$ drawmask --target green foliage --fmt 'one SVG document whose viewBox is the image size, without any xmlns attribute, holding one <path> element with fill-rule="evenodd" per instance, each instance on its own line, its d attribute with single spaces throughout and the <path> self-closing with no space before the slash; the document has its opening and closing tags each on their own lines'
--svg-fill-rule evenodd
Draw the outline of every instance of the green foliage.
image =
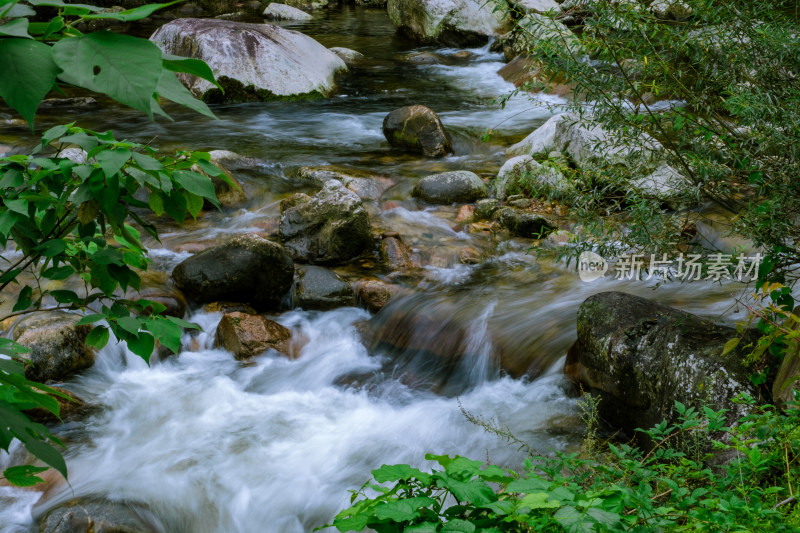
<svg viewBox="0 0 800 533">
<path fill-rule="evenodd" d="M 166 308 L 155 301 L 125 299 L 128 290 L 138 291 L 149 260 L 140 238 L 142 229 L 158 240 L 156 228 L 142 218 L 143 210 L 169 216 L 180 224 L 189 216 L 196 217 L 206 201 L 219 207 L 209 175 L 229 181 L 204 152 L 179 152 L 172 156 L 161 155 L 151 147 L 115 139 L 111 132 L 95 132 L 69 124 L 51 128 L 43 134 L 41 145 L 30 154 L 0 157 L 0 246 L 13 241 L 20 256 L 0 270 L 0 289 L 7 298 L 13 285 L 20 285 L 11 316 L 42 309 L 77 309 L 85 314 L 79 324 L 105 323 L 92 328 L 85 342 L 94 348 L 103 348 L 112 334 L 148 362 L 157 342 L 177 353 L 183 328 L 198 328 L 194 324 L 161 314 Z M 192 74 L 218 85 L 209 67 L 200 60 L 164 54 L 148 40 L 102 31 L 83 35 L 77 28 L 80 22 L 98 19 L 137 21 L 170 4 L 151 4 L 116 13 L 105 13 L 97 6 L 52 0 L 0 0 L 0 97 L 33 125 L 35 113 L 45 95 L 60 85 L 70 85 L 103 94 L 147 114 L 168 117 L 159 104 L 159 96 L 214 118 L 213 113 L 178 81 L 176 73 Z M 39 407 L 59 416 L 59 404 L 51 395 L 65 396 L 51 388 L 25 379 L 25 348 L 5 338 L 0 343 L 0 388 L 0 449 L 7 450 L 15 438 L 32 454 L 67 477 L 65 460 L 51 444 L 62 445 L 44 426 L 33 422 L 22 411 Z M 26 486 L 38 483 L 42 467 L 22 466 L 7 468 L 2 476 L 11 484 Z M 86 152 L 86 161 L 76 162 L 62 156 L 61 150 L 74 144 Z M 69 281 L 74 290 L 60 288 L 61 281 Z"/>
<path fill-rule="evenodd" d="M 800 172 L 800 145 L 797 141 L 800 121 L 800 83 L 793 68 L 800 63 L 795 2 L 683 0 L 691 13 L 686 21 L 662 20 L 648 8 L 649 2 L 585 2 L 554 18 L 529 19 L 513 13 L 521 21 L 514 30 L 528 46 L 526 53 L 535 63 L 542 90 L 549 79 L 574 86 L 574 97 L 567 106 L 584 119 L 609 131 L 612 144 L 643 148 L 654 138 L 661 144 L 657 164 L 666 163 L 682 175 L 686 183 L 676 192 L 675 204 L 711 204 L 732 218 L 734 231 L 765 247 L 773 264 L 769 280 L 787 282 L 794 277 L 799 233 L 800 186 L 795 178 Z M 667 209 L 656 199 L 630 186 L 631 181 L 646 176 L 653 168 L 630 160 L 574 169 L 570 179 L 587 185 L 567 199 L 572 215 L 581 219 L 585 238 L 598 244 L 645 249 L 650 253 L 684 251 L 694 238 L 692 212 Z M 615 146 L 598 141 L 595 151 L 601 156 L 612 153 Z M 573 33 L 564 32 L 560 20 L 574 24 Z"/>
<path fill-rule="evenodd" d="M 202 61 L 163 54 L 155 44 L 147 40 L 105 31 L 83 34 L 75 26 L 82 21 L 101 19 L 136 21 L 147 17 L 156 10 L 177 3 L 151 4 L 115 13 L 106 13 L 96 6 L 81 4 L 69 4 L 55 0 L 42 1 L 0 0 L 0 19 L 11 19 L 0 27 L 0 69 L 4 74 L 0 79 L 0 98 L 17 111 L 33 126 L 35 112 L 46 94 L 58 84 L 66 84 L 105 94 L 117 101 L 145 113 L 152 118 L 154 114 L 169 117 L 159 106 L 159 96 L 211 117 L 215 117 L 205 103 L 194 98 L 175 76 L 176 72 L 189 73 L 217 84 L 209 67 Z M 48 22 L 29 22 L 41 7 L 57 8 L 57 15 Z"/>
<path fill-rule="evenodd" d="M 794 482 L 800 473 L 797 452 L 800 448 L 800 410 L 792 409 L 783 414 L 770 406 L 759 408 L 749 405 L 750 414 L 740 418 L 734 426 L 726 427 L 726 411 L 698 410 L 676 403 L 679 420 L 671 425 L 663 422 L 644 433 L 655 443 L 648 453 L 624 444 L 606 443 L 588 458 L 575 453 L 528 458 L 521 473 L 466 458 L 426 455 L 441 466 L 427 473 L 406 465 L 385 465 L 372 472 L 374 478 L 352 494 L 351 507 L 340 512 L 329 526 L 344 532 L 370 528 L 380 533 L 407 531 L 444 532 L 522 532 L 535 531 L 572 532 L 605 531 L 796 531 L 797 518 Z M 713 445 L 712 453 L 697 453 L 698 444 L 704 450 Z"/>
</svg>

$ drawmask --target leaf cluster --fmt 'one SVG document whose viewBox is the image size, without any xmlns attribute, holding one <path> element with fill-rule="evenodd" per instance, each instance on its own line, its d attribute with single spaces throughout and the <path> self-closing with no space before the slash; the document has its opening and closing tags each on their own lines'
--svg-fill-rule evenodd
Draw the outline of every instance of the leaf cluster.
<svg viewBox="0 0 800 533">
<path fill-rule="evenodd" d="M 800 411 L 794 408 L 782 413 L 769 406 L 755 409 L 731 426 L 726 425 L 726 411 L 698 410 L 676 402 L 678 420 L 674 425 L 663 422 L 644 432 L 655 444 L 648 453 L 626 444 L 607 443 L 591 457 L 563 453 L 528 458 L 521 473 L 466 458 L 426 455 L 441 467 L 428 473 L 406 465 L 385 465 L 372 472 L 374 478 L 352 494 L 351 507 L 340 512 L 329 526 L 344 532 L 370 528 L 379 532 L 501 532 L 560 531 L 573 533 L 595 531 L 794 531 L 799 523 L 793 484 L 800 473 Z M 713 444 L 713 453 L 699 452 L 687 443 Z M 720 467 L 721 457 L 730 459 Z"/>
</svg>

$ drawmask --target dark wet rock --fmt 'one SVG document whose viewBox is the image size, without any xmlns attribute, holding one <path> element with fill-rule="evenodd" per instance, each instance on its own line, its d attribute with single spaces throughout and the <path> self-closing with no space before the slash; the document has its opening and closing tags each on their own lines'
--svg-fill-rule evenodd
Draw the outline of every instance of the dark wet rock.
<svg viewBox="0 0 800 533">
<path fill-rule="evenodd" d="M 304 11 L 288 5 L 279 3 L 270 3 L 263 12 L 263 16 L 267 19 L 272 20 L 283 20 L 306 21 L 311 20 L 313 17 Z"/>
<path fill-rule="evenodd" d="M 379 311 L 394 297 L 404 292 L 401 287 L 375 279 L 366 279 L 357 282 L 356 287 L 358 299 L 370 312 L 375 313 Z"/>
<path fill-rule="evenodd" d="M 494 10 L 492 4 L 487 4 L 479 0 L 388 0 L 387 9 L 390 19 L 399 32 L 419 42 L 427 44 L 444 44 L 458 46 L 481 45 L 487 43 L 490 38 L 504 33 L 510 25 L 510 19 L 504 10 Z"/>
<path fill-rule="evenodd" d="M 12 330 L 13 339 L 30 350 L 25 356 L 32 364 L 26 367 L 25 374 L 28 379 L 39 382 L 62 381 L 74 374 L 92 366 L 95 359 L 94 351 L 84 343 L 92 328 L 88 325 L 77 325 L 81 315 L 59 311 L 35 312 L 24 316 L 15 323 Z"/>
<path fill-rule="evenodd" d="M 334 77 L 337 72 L 346 70 L 346 66 L 340 58 L 312 38 L 300 33 L 269 24 L 251 24 L 220 20 L 184 18 L 172 21 L 158 29 L 150 38 L 166 53 L 203 60 L 211 67 L 220 83 L 226 89 L 224 94 L 209 82 L 194 76 L 178 74 L 179 78 L 194 95 L 210 102 L 233 101 L 260 101 L 280 99 L 317 97 L 331 95 L 335 86 Z"/>
<path fill-rule="evenodd" d="M 599 413 L 603 420 L 633 436 L 636 428 L 649 428 L 662 420 L 675 421 L 674 403 L 678 401 L 688 406 L 706 406 L 715 410 L 730 409 L 729 421 L 745 413 L 743 405 L 732 403 L 732 399 L 742 392 L 755 396 L 744 361 L 744 353 L 740 347 L 723 356 L 724 345 L 730 339 L 739 337 L 735 329 L 721 326 L 702 318 L 640 297 L 618 292 L 605 292 L 589 297 L 580 307 L 577 321 L 578 339 L 569 351 L 565 367 L 566 375 L 587 390 L 600 396 Z M 751 339 L 746 339 L 739 346 L 745 346 Z"/>
<path fill-rule="evenodd" d="M 354 305 L 355 297 L 353 289 L 349 283 L 341 278 L 333 271 L 323 267 L 308 265 L 297 265 L 298 279 L 294 302 L 295 306 L 308 310 L 327 310 L 339 307 Z"/>
<path fill-rule="evenodd" d="M 57 395 L 51 395 L 59 403 L 59 417 L 58 417 L 46 409 L 39 407 L 22 411 L 32 420 L 39 423 L 46 424 L 58 422 L 60 417 L 61 420 L 67 420 L 75 418 L 87 411 L 87 404 L 82 399 L 72 392 L 60 387 L 51 387 L 60 393 L 68 397 L 68 399 Z"/>
<path fill-rule="evenodd" d="M 305 195 L 294 195 L 293 200 L 281 204 L 281 216 L 279 230 L 281 239 L 288 252 L 295 260 L 318 264 L 332 264 L 343 263 L 374 250 L 374 242 L 371 231 L 369 219 L 360 198 L 337 181 L 327 181 L 321 191 L 312 198 Z"/>
<path fill-rule="evenodd" d="M 291 355 L 290 341 L 291 337 L 291 331 L 279 324 L 260 315 L 254 315 L 238 312 L 224 314 L 218 326 L 215 337 L 215 345 L 233 353 L 236 360 L 247 360 L 264 352 L 269 349 L 273 349 L 285 355 Z"/>
<path fill-rule="evenodd" d="M 552 231 L 556 229 L 554 225 L 543 217 L 534 213 L 515 208 L 508 207 L 497 210 L 493 217 L 501 226 L 507 229 L 513 234 L 520 237 L 533 238 L 543 238 Z"/>
<path fill-rule="evenodd" d="M 365 56 L 361 53 L 357 51 L 351 49 L 340 47 L 332 47 L 328 49 L 338 56 L 349 67 L 353 66 L 364 60 Z"/>
<path fill-rule="evenodd" d="M 98 103 L 93 97 L 76 97 L 72 98 L 53 98 L 42 100 L 38 110 L 61 109 L 65 108 L 69 109 L 84 110 L 94 109 L 98 107 Z"/>
<path fill-rule="evenodd" d="M 48 512 L 41 521 L 39 527 L 40 533 L 156 533 L 157 530 L 142 520 L 132 506 L 123 502 L 93 500 L 72 500 Z"/>
<path fill-rule="evenodd" d="M 380 246 L 380 255 L 385 265 L 390 269 L 394 271 L 404 271 L 414 267 L 414 265 L 408 249 L 399 237 L 390 236 L 382 239 Z"/>
<path fill-rule="evenodd" d="M 438 204 L 467 203 L 475 201 L 488 195 L 487 189 L 480 177 L 469 171 L 451 171 L 427 176 L 418 182 L 413 191 L 413 196 L 429 203 Z"/>
<path fill-rule="evenodd" d="M 288 292 L 293 282 L 294 272 L 293 261 L 280 245 L 253 234 L 246 234 L 235 237 L 224 243 L 199 253 L 185 260 L 174 269 L 172 276 L 177 287 L 190 298 L 201 303 L 223 300 L 247 303 L 261 310 L 276 309 Z"/>
<path fill-rule="evenodd" d="M 430 108 L 420 105 L 413 105 L 394 110 L 385 117 L 383 123 L 383 134 L 391 145 L 400 147 L 410 151 L 423 153 L 426 157 L 441 157 L 453 152 L 451 140 L 437 114 Z"/>
</svg>

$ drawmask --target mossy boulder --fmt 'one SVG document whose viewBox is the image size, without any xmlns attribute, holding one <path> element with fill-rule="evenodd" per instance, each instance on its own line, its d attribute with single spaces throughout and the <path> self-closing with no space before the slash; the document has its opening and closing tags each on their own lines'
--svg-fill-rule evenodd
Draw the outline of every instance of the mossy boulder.
<svg viewBox="0 0 800 533">
<path fill-rule="evenodd" d="M 674 406 L 676 400 L 688 406 L 706 406 L 715 410 L 728 409 L 730 420 L 746 413 L 743 406 L 731 402 L 740 393 L 756 394 L 749 380 L 749 373 L 743 364 L 744 354 L 740 347 L 723 355 L 726 341 L 740 336 L 735 329 L 720 325 L 683 311 L 636 296 L 619 292 L 605 292 L 589 297 L 579 308 L 577 322 L 578 339 L 569 351 L 565 366 L 566 375 L 586 390 L 600 396 L 599 413 L 602 419 L 633 436 L 637 428 L 649 428 L 663 420 L 676 421 Z M 753 340 L 746 334 L 741 346 Z"/>
<path fill-rule="evenodd" d="M 334 75 L 348 68 L 338 56 L 310 37 L 298 32 L 268 24 L 251 24 L 223 20 L 186 18 L 172 21 L 159 28 L 150 38 L 166 53 L 204 60 L 212 69 L 225 91 L 224 95 L 209 82 L 190 75 L 178 74 L 178 78 L 196 96 L 210 102 L 292 99 L 329 96 L 335 89 Z"/>
<path fill-rule="evenodd" d="M 556 229 L 554 224 L 538 214 L 522 209 L 511 207 L 505 207 L 499 209 L 493 214 L 492 219 L 499 223 L 501 227 L 506 228 L 512 234 L 519 237 L 532 238 L 543 238 Z"/>
<path fill-rule="evenodd" d="M 296 260 L 316 264 L 337 264 L 346 262 L 374 250 L 374 245 L 369 218 L 360 198 L 337 181 L 331 180 L 324 183 L 321 191 L 312 197 L 299 193 L 281 204 L 282 212 L 279 227 L 280 238 L 289 254 Z"/>
<path fill-rule="evenodd" d="M 385 136 L 390 145 L 400 147 L 412 152 L 420 152 L 428 157 L 441 157 L 453 152 L 451 140 L 437 114 L 430 108 L 420 105 L 414 105 L 395 109 L 384 118 L 382 129 Z"/>
<path fill-rule="evenodd" d="M 12 326 L 11 335 L 14 340 L 30 350 L 25 356 L 31 364 L 26 366 L 25 374 L 28 379 L 39 382 L 62 381 L 76 373 L 92 366 L 95 359 L 94 350 L 84 343 L 92 328 L 88 325 L 78 325 L 81 315 L 59 311 L 43 311 L 24 316 Z"/>
<path fill-rule="evenodd" d="M 219 301 L 230 301 L 247 303 L 260 310 L 277 309 L 292 286 L 294 275 L 293 261 L 280 245 L 254 234 L 244 234 L 192 256 L 176 266 L 172 274 L 176 286 L 189 298 L 200 303 Z"/>
</svg>

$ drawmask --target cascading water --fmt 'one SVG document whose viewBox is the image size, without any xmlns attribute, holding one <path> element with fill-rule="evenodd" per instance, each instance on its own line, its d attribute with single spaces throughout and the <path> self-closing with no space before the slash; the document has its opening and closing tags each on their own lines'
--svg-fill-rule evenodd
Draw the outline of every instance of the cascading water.
<svg viewBox="0 0 800 533">
<path fill-rule="evenodd" d="M 184 339 L 183 352 L 150 367 L 123 347 L 111 345 L 98 354 L 96 366 L 65 385 L 96 408 L 87 419 L 54 428 L 67 445 L 69 486 L 53 476 L 44 493 L 0 486 L 0 533 L 28 532 L 42 513 L 69 498 L 92 496 L 134 502 L 157 530 L 168 532 L 303 532 L 325 523 L 350 500 L 348 490 L 359 487 L 381 463 L 407 463 L 425 467 L 424 453 L 472 455 L 512 467 L 521 465 L 521 452 L 468 422 L 458 407 L 496 421 L 538 450 L 566 449 L 579 443 L 581 429 L 570 388 L 560 373 L 563 357 L 575 336 L 574 318 L 580 302 L 595 292 L 617 289 L 652 296 L 646 283 L 603 280 L 583 285 L 572 270 L 527 255 L 525 242 L 493 243 L 490 237 L 463 232 L 451 207 L 421 209 L 407 198 L 417 177 L 437 171 L 464 169 L 493 174 L 504 160 L 502 141 L 480 142 L 481 134 L 491 127 L 507 138 L 527 134 L 550 115 L 554 97 L 512 99 L 503 110 L 489 100 L 514 88 L 494 74 L 504 63 L 485 48 L 469 50 L 468 58 L 455 58 L 455 50 L 418 49 L 396 37 L 384 11 L 346 8 L 317 13 L 311 22 L 290 25 L 329 46 L 346 46 L 367 53 L 369 60 L 342 80 L 340 96 L 324 101 L 232 105 L 215 107 L 218 123 L 178 110 L 175 124 L 153 123 L 125 109 L 54 118 L 101 130 L 112 127 L 120 137 L 155 143 L 165 148 L 228 149 L 262 161 L 240 177 L 251 199 L 239 210 L 210 214 L 183 228 L 161 227 L 163 248 L 153 242 L 153 269 L 167 273 L 190 253 L 181 248 L 268 226 L 279 214 L 277 202 L 295 189 L 291 177 L 299 166 L 342 164 L 389 176 L 396 184 L 385 196 L 398 205 L 369 205 L 372 223 L 396 229 L 425 265 L 417 293 L 396 299 L 375 317 L 353 307 L 318 313 L 296 310 L 272 317 L 308 341 L 295 361 L 270 352 L 245 365 L 212 344 L 219 313 L 195 313 L 187 317 L 203 326 L 204 332 Z M 434 107 L 456 139 L 456 155 L 438 161 L 393 152 L 384 145 L 380 121 L 393 108 L 418 103 Z M 717 318 L 730 295 L 727 287 L 705 286 L 703 291 L 669 283 L 658 291 L 660 301 Z M 457 248 L 466 244 L 491 251 L 494 258 L 477 265 L 456 264 Z M 439 64 L 416 63 L 408 59 L 415 54 L 435 55 Z M 20 132 L 9 143 L 35 145 Z M 24 454 L 16 453 L 0 461 L 25 461 Z"/>
</svg>

